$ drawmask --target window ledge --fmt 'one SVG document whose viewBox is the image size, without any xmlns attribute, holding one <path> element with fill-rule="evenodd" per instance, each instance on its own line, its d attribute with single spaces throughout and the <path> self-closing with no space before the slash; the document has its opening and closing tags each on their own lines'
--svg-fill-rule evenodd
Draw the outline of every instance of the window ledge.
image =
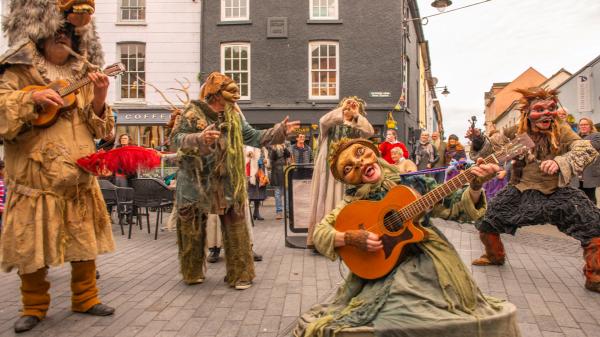
<svg viewBox="0 0 600 337">
<path fill-rule="evenodd" d="M 147 26 L 147 23 L 144 21 L 145 22 L 139 21 L 140 22 L 132 21 L 133 22 L 121 21 L 123 22 L 118 22 L 114 25 L 119 26 Z"/>
<path fill-rule="evenodd" d="M 342 20 L 338 19 L 309 19 L 308 21 L 307 19 L 307 24 L 342 24 L 343 22 Z"/>
<path fill-rule="evenodd" d="M 254 102 L 250 99 L 241 99 L 236 102 L 241 105 L 246 105 L 251 104 Z"/>
<path fill-rule="evenodd" d="M 142 100 L 134 100 L 120 99 L 122 100 L 115 101 L 113 104 L 113 105 L 118 106 L 137 106 L 135 107 L 143 106 L 147 106 L 147 102 Z"/>
<path fill-rule="evenodd" d="M 251 25 L 253 21 L 249 20 L 236 20 L 234 21 L 221 21 L 217 23 L 217 26 L 221 26 L 236 25 Z"/>
<path fill-rule="evenodd" d="M 316 104 L 337 104 L 339 103 L 339 99 L 331 98 L 309 98 L 307 102 L 305 103 Z"/>
</svg>

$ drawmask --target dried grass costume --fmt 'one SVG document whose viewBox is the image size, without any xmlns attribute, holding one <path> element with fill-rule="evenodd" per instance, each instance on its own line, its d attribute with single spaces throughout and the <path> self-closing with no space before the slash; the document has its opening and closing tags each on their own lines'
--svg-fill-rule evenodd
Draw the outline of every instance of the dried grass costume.
<svg viewBox="0 0 600 337">
<path fill-rule="evenodd" d="M 534 132 L 528 116 L 531 105 L 537 100 L 557 100 L 557 92 L 553 90 L 547 91 L 539 88 L 518 91 L 524 96 L 521 100 L 521 118 L 519 128 L 496 134 L 491 137 L 478 137 L 473 140 L 472 158 L 484 157 L 513 138 L 518 133 L 528 133 L 535 142 L 533 151 L 514 160 L 512 166 L 510 183 L 490 201 L 490 206 L 484 217 L 475 224 L 485 247 L 485 254 L 472 263 L 477 265 L 504 264 L 505 254 L 499 233 L 505 233 L 514 235 L 519 227 L 532 225 L 553 224 L 562 232 L 580 241 L 584 248 L 586 288 L 596 291 L 600 290 L 600 210 L 586 196 L 581 190 L 569 186 L 570 181 L 598 156 L 599 141 L 582 140 L 566 123 L 554 119 L 550 131 L 541 133 Z M 540 163 L 546 160 L 554 160 L 560 167 L 557 175 L 547 175 L 540 170 Z"/>
<path fill-rule="evenodd" d="M 233 287 L 239 282 L 250 282 L 255 278 L 252 245 L 246 224 L 245 213 L 247 194 L 243 144 L 259 148 L 269 145 L 283 143 L 286 136 L 285 124 L 279 123 L 269 130 L 256 130 L 249 125 L 236 104 L 227 104 L 224 112 L 216 112 L 205 101 L 192 101 L 181 116 L 177 119 L 172 135 L 172 143 L 178 148 L 177 201 L 178 220 L 177 225 L 179 253 L 181 271 L 185 282 L 192 283 L 205 277 L 206 235 L 207 214 L 218 214 L 222 223 L 223 244 L 226 254 L 226 281 Z M 191 146 L 189 140 L 191 135 L 199 133 L 213 123 L 221 132 L 221 136 L 214 146 Z M 214 72 L 208 77 L 201 91 L 201 99 L 218 94 L 232 80 L 227 76 Z"/>
<path fill-rule="evenodd" d="M 87 62 L 97 65 L 102 63 L 101 47 L 91 24 L 75 29 L 80 51 L 86 61 L 72 57 L 65 66 L 56 66 L 46 60 L 36 47 L 35 42 L 53 37 L 59 28 L 66 25 L 63 12 L 58 10 L 56 2 L 39 0 L 15 0 L 10 3 L 10 15 L 5 23 L 4 29 L 8 36 L 11 49 L 0 57 L 0 134 L 4 139 L 7 187 L 6 210 L 0 244 L 0 265 L 4 272 L 17 268 L 22 281 L 21 292 L 24 306 L 23 315 L 44 318 L 50 303 L 49 284 L 45 279 L 48 267 L 60 265 L 67 261 L 72 263 L 72 310 L 84 312 L 99 302 L 95 280 L 95 261 L 97 254 L 114 251 L 111 223 L 96 178 L 76 166 L 76 160 L 96 151 L 94 138 L 103 138 L 112 130 L 114 121 L 111 109 L 106 105 L 101 118 L 92 109 L 93 85 L 88 85 L 78 90 L 76 107 L 60 116 L 55 124 L 46 128 L 33 127 L 30 122 L 38 116 L 37 108 L 32 100 L 32 93 L 20 90 L 29 85 L 45 85 L 56 79 L 76 80 L 85 76 L 91 69 Z M 93 1 L 74 5 L 71 0 L 71 6 L 93 6 Z"/>
<path fill-rule="evenodd" d="M 519 337 L 514 305 L 482 294 L 454 248 L 434 226 L 425 227 L 428 236 L 425 241 L 407 246 L 407 254 L 390 274 L 375 280 L 367 280 L 350 273 L 330 303 L 317 305 L 301 316 L 294 332 L 295 337 L 319 337 L 339 335 L 344 336 L 419 337 L 441 336 L 446 337 L 481 336 L 490 337 Z M 382 168 L 383 180 L 378 183 L 358 185 L 347 190 L 343 202 L 317 225 L 314 234 L 315 247 L 327 258 L 335 260 L 338 256 L 334 247 L 336 218 L 344 207 L 355 200 L 382 200 L 391 188 L 399 184 L 410 186 L 423 195 L 437 186 L 434 178 L 417 176 L 400 177 L 396 169 L 382 158 L 377 161 Z M 465 187 L 451 195 L 435 207 L 430 215 L 456 221 L 472 221 L 484 215 L 487 206 L 484 193 L 476 204 L 470 198 L 470 187 Z"/>
</svg>

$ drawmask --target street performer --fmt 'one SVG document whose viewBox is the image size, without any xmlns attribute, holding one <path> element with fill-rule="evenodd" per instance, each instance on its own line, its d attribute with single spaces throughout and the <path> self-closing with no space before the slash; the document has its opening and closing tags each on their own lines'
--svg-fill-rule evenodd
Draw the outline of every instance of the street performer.
<svg viewBox="0 0 600 337">
<path fill-rule="evenodd" d="M 4 145 L 8 193 L 0 244 L 0 268 L 7 273 L 16 267 L 21 280 L 22 315 L 14 325 L 16 333 L 30 330 L 45 318 L 50 304 L 49 283 L 46 279 L 48 268 L 70 262 L 72 267 L 71 280 L 72 299 L 70 308 L 76 312 L 99 316 L 112 315 L 115 309 L 100 303 L 96 281 L 96 255 L 114 250 L 111 224 L 98 183 L 93 176 L 78 168 L 75 160 L 95 152 L 94 139 L 104 138 L 113 129 L 114 121 L 110 107 L 105 103 L 109 82 L 107 76 L 95 71 L 102 62 L 102 52 L 90 18 L 95 9 L 94 0 L 61 0 L 57 1 L 13 0 L 10 4 L 10 12 L 4 27 L 11 49 L 0 58 L 0 135 L 4 140 Z M 74 106 L 61 113 L 54 123 L 43 128 L 35 126 L 33 122 L 50 108 L 63 106 L 63 98 L 53 89 L 25 91 L 24 87 L 32 85 L 44 86 L 55 80 L 75 81 L 87 77 L 92 81 L 77 92 Z"/>
<path fill-rule="evenodd" d="M 498 337 L 519 337 L 514 305 L 483 295 L 453 247 L 439 230 L 423 222 L 426 237 L 422 242 L 406 245 L 406 251 L 390 273 L 378 279 L 364 279 L 353 273 L 348 276 L 331 303 L 317 305 L 301 316 L 294 332 L 295 337 L 312 337 L 331 336 L 342 331 L 348 335 L 420 337 L 441 336 L 450 337 L 475 336 Z M 406 185 L 423 194 L 434 188 L 436 184 L 434 178 L 418 176 L 400 176 L 396 168 L 381 157 L 376 146 L 366 139 L 346 139 L 334 143 L 329 159 L 331 172 L 336 179 L 350 186 L 339 206 L 323 218 L 314 231 L 314 243 L 319 252 L 333 261 L 338 258 L 338 247 L 351 246 L 365 252 L 377 252 L 384 247 L 383 238 L 368 229 L 341 231 L 336 230 L 336 221 L 343 208 L 358 200 L 381 201 L 396 185 Z M 433 208 L 432 215 L 452 220 L 461 221 L 475 220 L 484 214 L 486 207 L 485 195 L 480 187 L 484 179 L 500 169 L 497 165 L 483 164 L 471 170 L 477 177 L 470 186 L 461 188 Z M 375 226 L 371 223 L 364 223 L 368 228 Z"/>
<path fill-rule="evenodd" d="M 571 129 L 569 125 L 558 118 L 558 91 L 538 87 L 517 90 L 522 96 L 520 100 L 521 115 L 518 127 L 487 137 L 483 136 L 479 131 L 467 132 L 467 137 L 472 138 L 472 147 L 471 158 L 483 157 L 518 134 L 527 133 L 536 145 L 531 151 L 513 160 L 510 183 L 494 197 L 484 217 L 476 223 L 485 251 L 481 257 L 473 261 L 473 265 L 504 265 L 506 256 L 500 236 L 501 232 L 514 235 L 519 227 L 532 225 L 553 224 L 562 232 L 580 241 L 584 250 L 585 265 L 584 272 L 586 280 L 585 287 L 591 291 L 600 292 L 600 210 L 586 196 L 581 190 L 569 186 L 570 179 L 580 174 L 584 168 L 597 157 L 600 139 L 583 140 Z"/>
<path fill-rule="evenodd" d="M 299 127 L 299 121 L 288 122 L 287 116 L 282 122 L 267 130 L 256 130 L 249 125 L 236 102 L 240 99 L 239 87 L 233 79 L 221 73 L 212 72 L 200 89 L 200 100 L 191 102 L 183 113 L 177 117 L 171 138 L 178 149 L 178 159 L 179 169 L 177 177 L 177 230 L 180 266 L 184 281 L 188 284 L 196 284 L 204 282 L 206 265 L 206 223 L 209 214 L 216 214 L 220 216 L 223 244 L 226 254 L 226 271 L 225 282 L 236 289 L 241 290 L 250 288 L 255 275 L 250 233 L 246 224 L 247 192 L 244 149 L 243 144 L 259 148 L 269 145 L 283 143 L 288 135 Z"/>
</svg>

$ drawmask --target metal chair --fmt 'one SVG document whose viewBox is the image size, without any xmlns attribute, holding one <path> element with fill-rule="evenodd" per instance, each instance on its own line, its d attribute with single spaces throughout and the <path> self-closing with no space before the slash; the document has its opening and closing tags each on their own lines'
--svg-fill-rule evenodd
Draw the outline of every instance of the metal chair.
<svg viewBox="0 0 600 337">
<path fill-rule="evenodd" d="M 157 211 L 156 216 L 155 241 L 158 238 L 159 222 L 162 222 L 163 209 L 172 207 L 174 203 L 174 192 L 167 187 L 162 180 L 151 178 L 139 178 L 131 180 L 131 185 L 135 191 L 133 199 L 133 204 L 138 210 L 137 222 L 141 224 L 141 208 L 144 208 L 146 212 L 142 214 L 146 216 L 148 233 L 151 233 L 150 229 L 149 210 L 154 207 Z"/>
<path fill-rule="evenodd" d="M 128 235 L 128 239 L 131 239 L 132 229 L 134 225 L 133 221 L 134 209 L 134 202 L 133 204 L 134 193 L 135 193 L 133 188 L 123 187 L 119 187 L 116 189 L 117 199 L 117 211 L 119 220 L 119 224 L 121 228 L 122 234 L 124 234 L 123 223 L 129 225 Z"/>
</svg>

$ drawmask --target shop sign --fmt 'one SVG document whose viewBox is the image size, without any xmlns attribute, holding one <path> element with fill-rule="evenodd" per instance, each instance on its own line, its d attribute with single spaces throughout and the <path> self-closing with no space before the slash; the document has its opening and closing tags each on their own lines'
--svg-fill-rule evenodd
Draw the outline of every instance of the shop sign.
<svg viewBox="0 0 600 337">
<path fill-rule="evenodd" d="M 387 98 L 391 97 L 391 93 L 386 91 L 373 91 L 369 92 L 369 97 L 376 98 Z"/>
<path fill-rule="evenodd" d="M 128 124 L 166 124 L 170 119 L 170 113 L 165 111 L 166 112 L 148 112 L 141 111 L 137 112 L 119 112 L 117 118 L 117 122 L 119 125 Z"/>
</svg>

